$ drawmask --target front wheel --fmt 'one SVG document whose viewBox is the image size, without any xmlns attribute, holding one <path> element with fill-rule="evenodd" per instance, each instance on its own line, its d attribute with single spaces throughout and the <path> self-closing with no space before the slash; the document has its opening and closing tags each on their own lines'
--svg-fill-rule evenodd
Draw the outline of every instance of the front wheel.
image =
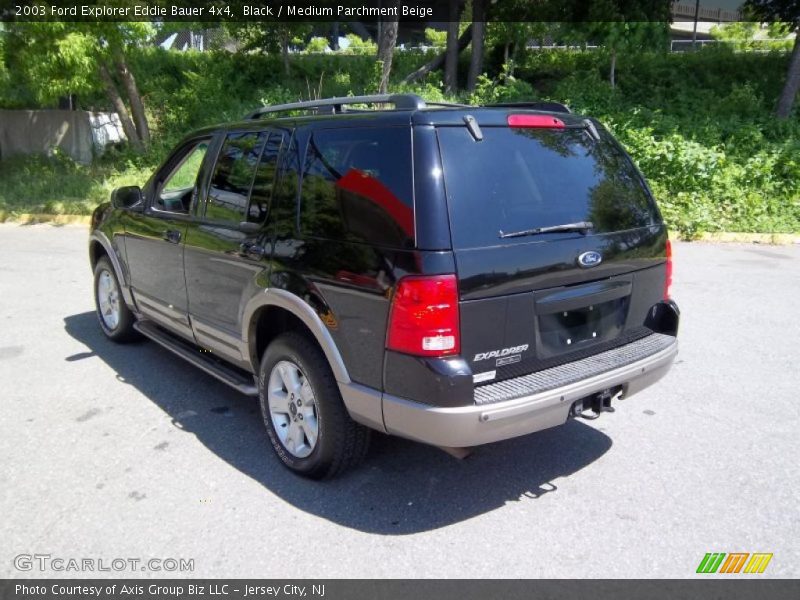
<svg viewBox="0 0 800 600">
<path fill-rule="evenodd" d="M 126 304 L 121 293 L 121 288 L 113 267 L 109 259 L 104 256 L 97 261 L 94 273 L 94 293 L 97 317 L 104 334 L 114 342 L 126 342 L 135 340 L 138 336 L 133 327 L 135 317 Z"/>
<path fill-rule="evenodd" d="M 365 456 L 369 441 L 369 430 L 351 419 L 344 405 L 335 379 L 324 355 L 318 346 L 306 336 L 292 332 L 280 336 L 270 344 L 262 358 L 259 376 L 259 391 L 261 412 L 273 448 L 283 464 L 296 473 L 315 479 L 332 477 L 358 464 Z"/>
</svg>

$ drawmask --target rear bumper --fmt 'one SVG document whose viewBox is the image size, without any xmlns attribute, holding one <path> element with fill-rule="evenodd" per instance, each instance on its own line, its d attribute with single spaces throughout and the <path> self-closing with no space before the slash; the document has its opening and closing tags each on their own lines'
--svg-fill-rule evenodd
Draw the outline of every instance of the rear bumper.
<svg viewBox="0 0 800 600">
<path fill-rule="evenodd" d="M 384 394 L 382 400 L 383 424 L 387 433 L 439 446 L 460 448 L 484 444 L 528 434 L 562 424 L 568 419 L 571 406 L 577 400 L 615 386 L 623 385 L 623 397 L 627 398 L 656 382 L 668 372 L 679 349 L 676 338 L 669 346 L 640 360 L 567 385 L 505 401 L 488 404 L 457 407 L 435 407 Z"/>
</svg>

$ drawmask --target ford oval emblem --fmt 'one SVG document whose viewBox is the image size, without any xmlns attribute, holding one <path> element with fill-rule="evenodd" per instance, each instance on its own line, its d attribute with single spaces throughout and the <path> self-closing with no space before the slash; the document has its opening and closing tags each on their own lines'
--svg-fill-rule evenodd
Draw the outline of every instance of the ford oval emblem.
<svg viewBox="0 0 800 600">
<path fill-rule="evenodd" d="M 593 267 L 599 265 L 602 261 L 602 255 L 595 251 L 590 251 L 582 253 L 578 257 L 578 262 L 580 266 L 586 268 Z"/>
</svg>

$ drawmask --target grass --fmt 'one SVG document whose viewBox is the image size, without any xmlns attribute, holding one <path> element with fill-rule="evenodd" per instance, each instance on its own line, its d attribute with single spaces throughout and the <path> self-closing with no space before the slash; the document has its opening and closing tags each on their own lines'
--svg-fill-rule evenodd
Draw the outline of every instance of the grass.
<svg viewBox="0 0 800 600">
<path fill-rule="evenodd" d="M 98 204 L 109 200 L 111 192 L 118 187 L 128 185 L 143 185 L 152 172 L 152 167 L 129 163 L 116 164 L 112 161 L 101 161 L 92 165 L 81 165 L 59 156 L 48 157 L 40 156 L 17 156 L 0 161 L 0 212 L 9 216 L 34 213 L 61 215 L 89 215 Z"/>
</svg>

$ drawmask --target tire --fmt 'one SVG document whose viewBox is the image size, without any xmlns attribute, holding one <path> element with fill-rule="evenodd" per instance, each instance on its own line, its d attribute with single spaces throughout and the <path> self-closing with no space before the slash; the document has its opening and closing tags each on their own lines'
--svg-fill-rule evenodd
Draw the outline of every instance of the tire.
<svg viewBox="0 0 800 600">
<path fill-rule="evenodd" d="M 331 478 L 357 465 L 363 460 L 369 445 L 370 430 L 351 419 L 344 405 L 335 379 L 325 356 L 318 345 L 302 334 L 291 332 L 280 336 L 271 343 L 262 357 L 259 374 L 259 398 L 262 415 L 272 447 L 283 464 L 295 473 L 314 479 Z"/>
<path fill-rule="evenodd" d="M 121 292 L 121 288 L 114 269 L 109 259 L 104 255 L 97 261 L 94 272 L 94 297 L 97 317 L 104 334 L 111 340 L 118 343 L 125 343 L 137 340 L 139 336 L 133 327 L 135 317 L 124 301 Z"/>
</svg>

